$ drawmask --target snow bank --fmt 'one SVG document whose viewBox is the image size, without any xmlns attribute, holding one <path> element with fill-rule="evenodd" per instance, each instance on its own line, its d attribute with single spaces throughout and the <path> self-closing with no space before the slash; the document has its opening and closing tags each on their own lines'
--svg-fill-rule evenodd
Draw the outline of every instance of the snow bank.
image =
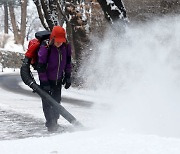
<svg viewBox="0 0 180 154">
<path fill-rule="evenodd" d="M 147 136 L 128 134 L 122 134 L 118 132 L 118 130 L 109 131 L 104 129 L 102 130 L 97 129 L 92 131 L 83 131 L 79 132 L 69 133 L 62 134 L 55 136 L 40 138 L 32 138 L 10 141 L 1 141 L 0 144 L 1 152 L 5 154 L 12 154 L 16 151 L 17 154 L 24 154 L 22 153 L 31 154 L 37 154 L 41 153 L 46 154 L 85 154 L 83 153 L 90 154 L 116 154 L 120 153 L 125 154 L 179 154 L 180 148 L 180 141 L 175 139 L 170 139 L 160 138 L 156 136 Z"/>
</svg>

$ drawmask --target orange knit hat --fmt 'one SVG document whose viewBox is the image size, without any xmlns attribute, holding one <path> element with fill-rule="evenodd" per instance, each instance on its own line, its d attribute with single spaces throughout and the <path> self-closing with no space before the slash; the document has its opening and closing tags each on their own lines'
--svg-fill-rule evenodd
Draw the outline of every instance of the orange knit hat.
<svg viewBox="0 0 180 154">
<path fill-rule="evenodd" d="M 50 38 L 52 40 L 53 38 L 55 42 L 61 42 L 65 43 L 66 41 L 66 34 L 65 29 L 60 26 L 54 26 L 52 30 Z"/>
</svg>

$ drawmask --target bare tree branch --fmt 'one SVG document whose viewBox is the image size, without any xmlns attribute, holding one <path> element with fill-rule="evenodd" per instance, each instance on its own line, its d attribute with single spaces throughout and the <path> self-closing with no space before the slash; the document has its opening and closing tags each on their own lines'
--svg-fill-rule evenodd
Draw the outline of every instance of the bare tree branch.
<svg viewBox="0 0 180 154">
<path fill-rule="evenodd" d="M 112 1 L 104 0 L 97 0 L 101 6 L 101 7 L 104 12 L 104 14 L 107 20 L 112 22 L 113 23 L 115 21 L 124 19 L 128 18 L 126 16 L 126 12 L 123 2 L 122 4 L 122 0 L 110 0 Z"/>
<path fill-rule="evenodd" d="M 41 0 L 41 2 L 42 8 L 44 12 L 44 16 L 46 20 L 46 21 L 48 24 L 51 31 L 54 25 L 54 23 L 51 18 L 50 14 L 49 1 L 47 0 Z"/>
<path fill-rule="evenodd" d="M 41 4 L 39 0 L 33 0 L 33 1 L 35 4 L 38 12 L 39 18 L 41 22 L 41 23 L 46 30 L 50 30 L 47 23 L 46 24 L 45 18 L 42 11 L 41 6 Z"/>
</svg>

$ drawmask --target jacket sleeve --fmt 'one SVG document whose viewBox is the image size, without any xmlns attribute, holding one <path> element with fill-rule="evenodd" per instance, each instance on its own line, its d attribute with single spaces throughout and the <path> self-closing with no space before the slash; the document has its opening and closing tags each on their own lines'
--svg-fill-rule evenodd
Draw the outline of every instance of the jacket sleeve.
<svg viewBox="0 0 180 154">
<path fill-rule="evenodd" d="M 39 77 L 39 80 L 45 82 L 49 81 L 48 80 L 46 72 L 47 63 L 48 53 L 48 49 L 44 46 L 42 45 L 39 50 L 38 53 L 38 64 L 37 69 Z"/>
<path fill-rule="evenodd" d="M 67 60 L 66 61 L 65 74 L 71 74 L 72 65 L 71 60 L 71 56 L 72 52 L 70 44 L 68 44 L 67 47 L 66 52 L 67 50 L 67 58 L 66 56 Z"/>
</svg>

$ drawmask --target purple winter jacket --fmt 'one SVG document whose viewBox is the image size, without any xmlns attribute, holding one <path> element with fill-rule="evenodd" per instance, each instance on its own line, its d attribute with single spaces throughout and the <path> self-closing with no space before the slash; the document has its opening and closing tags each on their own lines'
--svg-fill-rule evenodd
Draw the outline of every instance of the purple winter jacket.
<svg viewBox="0 0 180 154">
<path fill-rule="evenodd" d="M 43 72 L 37 74 L 39 74 L 39 80 L 42 81 L 46 81 L 50 80 L 57 81 L 62 79 L 62 74 L 65 73 L 71 73 L 71 47 L 68 43 L 67 45 L 63 44 L 58 49 L 56 46 L 52 45 L 49 50 L 43 45 L 40 48 L 38 54 L 38 63 L 45 64 L 47 64 L 46 71 L 42 73 Z"/>
</svg>

